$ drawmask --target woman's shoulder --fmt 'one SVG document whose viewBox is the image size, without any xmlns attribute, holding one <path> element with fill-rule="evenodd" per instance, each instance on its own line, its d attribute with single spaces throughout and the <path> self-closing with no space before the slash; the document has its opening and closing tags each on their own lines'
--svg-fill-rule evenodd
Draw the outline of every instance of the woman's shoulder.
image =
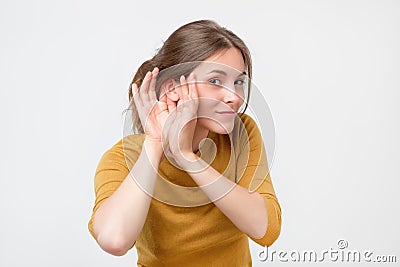
<svg viewBox="0 0 400 267">
<path fill-rule="evenodd" d="M 255 120 L 250 115 L 243 113 L 238 113 L 237 120 L 236 120 L 233 134 L 235 138 L 241 139 L 245 139 L 256 138 L 259 136 L 260 132 L 259 128 Z"/>
<path fill-rule="evenodd" d="M 143 134 L 132 134 L 134 135 L 129 135 L 124 137 L 120 139 L 108 148 L 105 152 L 105 153 L 116 152 L 123 152 L 124 150 L 133 151 L 141 151 L 142 145 L 144 141 L 145 135 Z"/>
<path fill-rule="evenodd" d="M 145 135 L 143 134 L 135 134 L 129 135 L 124 137 L 120 139 L 108 148 L 103 154 L 99 163 L 99 165 L 114 163 L 118 163 L 130 166 L 136 161 L 140 154 L 142 149 L 142 145 L 144 141 Z"/>
<path fill-rule="evenodd" d="M 255 120 L 249 115 L 245 113 L 238 113 L 238 116 L 244 125 L 250 127 L 254 127 L 256 124 Z"/>
</svg>

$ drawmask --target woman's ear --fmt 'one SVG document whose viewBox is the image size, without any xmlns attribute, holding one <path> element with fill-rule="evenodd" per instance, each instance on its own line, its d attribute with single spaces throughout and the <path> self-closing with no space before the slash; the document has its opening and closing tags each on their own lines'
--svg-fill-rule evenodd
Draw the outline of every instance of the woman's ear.
<svg viewBox="0 0 400 267">
<path fill-rule="evenodd" d="M 172 79 L 170 79 L 164 83 L 162 87 L 163 88 L 163 92 L 166 93 L 168 98 L 175 102 L 179 100 L 179 96 L 176 91 L 175 88 L 175 81 Z"/>
</svg>

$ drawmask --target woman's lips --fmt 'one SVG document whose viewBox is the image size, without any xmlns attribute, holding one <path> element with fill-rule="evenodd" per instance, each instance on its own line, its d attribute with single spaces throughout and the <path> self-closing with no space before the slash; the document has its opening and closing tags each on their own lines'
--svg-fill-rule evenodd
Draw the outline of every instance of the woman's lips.
<svg viewBox="0 0 400 267">
<path fill-rule="evenodd" d="M 216 113 L 223 115 L 224 116 L 232 117 L 236 115 L 236 113 L 232 111 L 220 111 Z"/>
</svg>

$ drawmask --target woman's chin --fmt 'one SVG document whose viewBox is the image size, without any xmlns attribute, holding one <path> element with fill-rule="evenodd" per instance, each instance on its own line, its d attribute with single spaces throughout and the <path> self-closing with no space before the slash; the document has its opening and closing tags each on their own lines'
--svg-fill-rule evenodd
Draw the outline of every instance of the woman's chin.
<svg viewBox="0 0 400 267">
<path fill-rule="evenodd" d="M 225 125 L 221 124 L 223 125 L 213 125 L 213 127 L 209 130 L 211 131 L 218 134 L 228 134 L 232 132 L 234 124 Z"/>
<path fill-rule="evenodd" d="M 234 119 L 226 121 L 227 120 L 222 121 L 215 118 L 209 118 L 207 119 L 202 118 L 198 119 L 198 121 L 202 126 L 212 132 L 219 134 L 227 134 L 231 133 L 233 129 L 235 124 L 235 120 Z"/>
</svg>

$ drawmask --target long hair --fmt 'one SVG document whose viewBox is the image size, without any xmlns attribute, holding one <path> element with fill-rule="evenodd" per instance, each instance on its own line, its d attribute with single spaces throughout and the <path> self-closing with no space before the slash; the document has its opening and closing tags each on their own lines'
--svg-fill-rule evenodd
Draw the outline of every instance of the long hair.
<svg viewBox="0 0 400 267">
<path fill-rule="evenodd" d="M 188 62 L 203 61 L 222 50 L 232 48 L 236 48 L 240 50 L 243 58 L 247 74 L 249 80 L 248 87 L 248 95 L 244 111 L 239 116 L 243 114 L 247 108 L 249 100 L 251 87 L 252 69 L 251 55 L 248 48 L 242 40 L 231 31 L 219 25 L 215 22 L 211 20 L 199 20 L 183 25 L 171 34 L 152 58 L 142 63 L 136 72 L 132 81 L 130 84 L 128 93 L 130 105 L 129 110 L 132 110 L 133 133 L 145 133 L 133 100 L 132 85 L 134 82 L 140 88 L 144 77 L 148 71 L 152 71 L 157 66 L 161 71 L 175 65 Z M 159 97 L 161 89 L 156 87 L 156 95 Z"/>
</svg>

